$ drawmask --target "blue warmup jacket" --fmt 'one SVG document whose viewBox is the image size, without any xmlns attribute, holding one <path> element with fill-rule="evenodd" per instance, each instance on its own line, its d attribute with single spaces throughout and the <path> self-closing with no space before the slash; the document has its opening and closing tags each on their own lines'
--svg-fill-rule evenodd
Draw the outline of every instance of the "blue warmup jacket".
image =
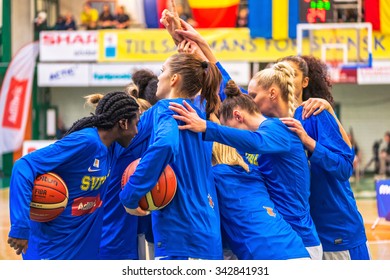
<svg viewBox="0 0 390 280">
<path fill-rule="evenodd" d="M 137 208 L 139 199 L 155 186 L 161 173 L 169 163 L 176 175 L 178 184 L 176 194 L 171 203 L 159 211 L 152 211 L 153 230 L 155 246 L 155 257 L 167 256 L 172 257 L 187 257 L 207 259 L 222 259 L 222 250 L 220 228 L 220 220 L 217 206 L 217 200 L 211 167 L 211 160 L 212 144 L 202 141 L 202 135 L 185 130 L 179 131 L 178 122 L 171 116 L 175 113 L 168 108 L 170 102 L 182 103 L 184 99 L 162 99 L 153 106 L 153 129 L 150 144 L 143 156 L 135 172 L 126 185 L 120 195 L 121 202 L 127 207 L 131 209 Z M 195 108 L 199 115 L 204 115 L 199 109 Z"/>
<path fill-rule="evenodd" d="M 305 247 L 302 240 L 289 224 L 284 220 L 275 207 L 268 193 L 262 176 L 250 165 L 251 171 L 247 173 L 241 166 L 232 166 L 224 164 L 217 164 L 213 168 L 218 197 L 219 208 L 221 215 L 221 226 L 223 234 L 223 239 L 227 242 L 228 246 L 239 259 L 244 260 L 281 260 L 299 258 L 311 258 Z"/>
<path fill-rule="evenodd" d="M 363 244 L 367 241 L 363 220 L 361 215 L 358 210 L 356 203 L 349 181 L 350 176 L 352 175 L 354 154 L 352 149 L 347 145 L 343 139 L 336 121 L 332 115 L 328 112 L 324 111 L 315 116 L 313 115 L 306 120 L 302 120 L 302 106 L 297 108 L 295 114 L 295 118 L 300 120 L 308 135 L 317 142 L 313 153 L 309 153 L 309 157 L 311 169 L 311 193 L 310 200 L 311 214 L 317 229 L 324 251 L 339 251 L 348 250 Z"/>
<path fill-rule="evenodd" d="M 136 216 L 127 213 L 119 199 L 119 194 L 122 190 L 121 181 L 122 175 L 127 166 L 135 160 L 141 157 L 146 150 L 148 146 L 152 128 L 151 129 L 152 121 L 151 117 L 153 109 L 151 108 L 141 115 L 138 125 L 138 134 L 132 140 L 128 148 L 124 148 L 119 145 L 115 146 L 114 154 L 117 159 L 112 169 L 110 177 L 110 181 L 107 187 L 107 192 L 105 196 L 103 208 L 104 212 L 102 234 L 99 255 L 100 259 L 138 259 L 138 228 L 140 220 L 150 219 L 150 216 L 146 218 L 140 219 Z"/>
<path fill-rule="evenodd" d="M 320 245 L 320 241 L 310 214 L 309 198 L 310 194 L 310 173 L 307 158 L 302 144 L 299 138 L 292 132 L 279 120 L 275 118 L 269 118 L 260 124 L 259 129 L 255 132 L 218 125 L 207 120 L 207 128 L 203 138 L 207 141 L 216 141 L 234 147 L 241 153 L 247 153 L 247 158 L 248 162 L 258 166 L 259 171 L 263 174 L 267 189 L 276 207 L 283 217 L 292 227 L 302 239 L 306 247 L 316 246 Z"/>
<path fill-rule="evenodd" d="M 11 224 L 10 237 L 25 239 L 29 239 L 27 252 L 23 255 L 23 259 L 97 259 L 102 226 L 103 211 L 102 204 L 113 159 L 111 149 L 116 143 L 108 149 L 101 141 L 96 128 L 86 128 L 79 131 L 74 132 L 50 145 L 29 154 L 16 161 L 12 171 L 10 187 L 10 208 Z M 66 183 L 69 194 L 69 199 L 65 211 L 55 219 L 45 223 L 30 221 L 29 213 L 33 184 L 36 177 L 47 172 L 53 172 L 59 175 Z"/>
</svg>

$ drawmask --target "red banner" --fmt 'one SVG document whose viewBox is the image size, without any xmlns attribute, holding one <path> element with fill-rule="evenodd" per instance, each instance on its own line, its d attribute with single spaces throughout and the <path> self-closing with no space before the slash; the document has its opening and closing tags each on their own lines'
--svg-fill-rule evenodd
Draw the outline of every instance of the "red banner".
<svg viewBox="0 0 390 280">
<path fill-rule="evenodd" d="M 6 100 L 5 105 L 3 116 L 3 121 L 2 126 L 8 128 L 19 129 L 21 128 L 23 112 L 24 105 L 28 80 L 19 81 L 12 77 Z"/>
<path fill-rule="evenodd" d="M 30 106 L 33 78 L 36 60 L 39 52 L 39 47 L 38 42 L 33 42 L 21 48 L 13 58 L 7 70 L 2 84 L 0 96 L 0 154 L 16 151 L 22 147 Z"/>
</svg>

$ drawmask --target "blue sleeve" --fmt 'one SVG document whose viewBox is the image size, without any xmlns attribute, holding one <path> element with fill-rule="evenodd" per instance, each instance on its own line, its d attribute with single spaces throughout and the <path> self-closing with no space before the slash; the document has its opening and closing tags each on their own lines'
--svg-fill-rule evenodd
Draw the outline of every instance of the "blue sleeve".
<svg viewBox="0 0 390 280">
<path fill-rule="evenodd" d="M 93 153 L 91 147 L 95 147 L 87 137 L 73 137 L 72 134 L 58 141 L 53 144 L 35 151 L 21 158 L 15 162 L 12 170 L 10 186 L 10 211 L 11 229 L 9 235 L 11 237 L 23 239 L 28 239 L 30 230 L 30 216 L 29 214 L 32 195 L 33 184 L 37 176 L 51 171 L 63 163 L 69 160 L 76 159 L 81 155 L 85 155 L 85 153 Z"/>
<path fill-rule="evenodd" d="M 311 116 L 308 120 L 303 121 L 303 125 L 309 136 L 316 140 L 316 146 L 309 158 L 310 162 L 316 164 L 339 180 L 344 181 L 348 180 L 352 174 L 353 170 L 353 163 L 354 155 L 353 151 L 345 142 L 339 130 L 339 126 L 333 116 L 328 111 L 324 111 L 316 116 Z"/>
<path fill-rule="evenodd" d="M 174 161 L 175 156 L 178 152 L 179 142 L 179 131 L 177 121 L 172 117 L 173 111 L 159 107 L 161 108 L 156 112 L 157 118 L 154 122 L 156 129 L 154 137 L 154 141 L 147 149 L 130 179 L 124 187 L 120 194 L 120 199 L 123 205 L 130 209 L 134 209 L 138 207 L 138 203 L 142 196 L 143 196 L 155 186 L 162 172 L 168 164 L 170 162 Z"/>
<path fill-rule="evenodd" d="M 204 134 L 204 140 L 209 141 L 214 141 L 231 146 L 241 151 L 249 153 L 256 153 L 265 154 L 287 152 L 291 150 L 291 139 L 289 133 L 290 133 L 285 125 L 278 120 L 272 120 L 268 119 L 262 123 L 257 131 L 255 132 L 219 125 L 210 121 L 207 121 L 207 128 Z"/>
<path fill-rule="evenodd" d="M 226 70 L 223 67 L 220 62 L 217 62 L 216 65 L 222 75 L 222 81 L 220 86 L 219 95 L 222 102 L 225 98 L 226 100 L 226 96 L 224 92 L 226 85 L 229 80 L 232 80 L 230 76 Z M 243 93 L 247 94 L 247 91 L 244 89 L 240 87 L 240 89 Z"/>
</svg>

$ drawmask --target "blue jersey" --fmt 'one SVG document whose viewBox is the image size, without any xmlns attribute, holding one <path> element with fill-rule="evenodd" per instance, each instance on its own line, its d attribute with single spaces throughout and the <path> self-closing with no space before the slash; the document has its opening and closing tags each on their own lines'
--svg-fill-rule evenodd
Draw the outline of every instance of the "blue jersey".
<svg viewBox="0 0 390 280">
<path fill-rule="evenodd" d="M 288 223 L 284 220 L 275 207 L 267 191 L 262 176 L 251 167 L 251 172 L 246 172 L 241 166 L 231 166 L 224 164 L 217 164 L 213 169 L 218 196 L 218 200 L 221 216 L 221 226 L 224 233 L 224 237 L 229 247 L 239 259 L 250 260 L 262 259 L 265 260 L 278 260 L 298 258 L 310 258 L 310 257 L 301 239 Z"/>
<path fill-rule="evenodd" d="M 143 113 L 138 124 L 138 134 L 132 140 L 128 147 L 124 148 L 119 145 L 116 146 L 114 152 L 117 159 L 112 169 L 108 186 L 103 205 L 104 210 L 103 227 L 99 255 L 100 259 L 138 259 L 138 229 L 139 219 L 138 217 L 127 213 L 119 199 L 119 194 L 122 189 L 121 184 L 122 175 L 127 166 L 135 160 L 141 157 L 143 152 L 147 149 L 151 132 L 151 127 L 152 123 L 151 116 L 152 108 Z"/>
<path fill-rule="evenodd" d="M 354 154 L 352 149 L 347 145 L 343 139 L 336 121 L 332 115 L 328 112 L 324 111 L 315 116 L 313 115 L 306 120 L 302 120 L 302 107 L 298 107 L 295 113 L 295 118 L 300 120 L 308 135 L 316 141 L 316 145 L 313 153 L 309 153 L 309 158 L 311 165 L 311 194 L 310 198 L 311 214 L 316 225 L 317 230 L 323 246 L 324 251 L 339 251 L 351 249 L 367 242 L 363 220 L 361 215 L 358 210 L 356 203 L 349 181 L 351 175 L 353 170 L 353 164 Z"/>
<path fill-rule="evenodd" d="M 10 187 L 10 205 L 11 227 L 9 236 L 14 238 L 29 239 L 27 253 L 23 255 L 23 259 L 97 259 L 102 225 L 102 198 L 104 194 L 113 159 L 111 151 L 101 141 L 96 128 L 86 128 L 72 133 L 51 145 L 33 152 L 16 161 L 12 173 Z M 59 175 L 67 185 L 69 196 L 68 203 L 63 213 L 55 219 L 45 223 L 30 221 L 29 216 L 29 207 L 32 195 L 33 182 L 37 176 L 49 172 L 53 172 Z"/>
<path fill-rule="evenodd" d="M 182 103 L 183 99 L 167 99 L 158 101 L 154 106 L 153 128 L 150 145 L 139 163 L 135 172 L 120 194 L 120 199 L 125 206 L 132 209 L 137 208 L 140 198 L 155 186 L 161 173 L 169 163 L 177 176 L 177 190 L 175 196 L 169 205 L 158 211 L 152 211 L 152 217 L 155 251 L 155 257 L 171 256 L 176 257 L 187 257 L 207 259 L 222 259 L 222 252 L 219 213 L 216 207 L 217 201 L 211 167 L 211 161 L 212 145 L 203 141 L 201 135 L 186 130 L 180 131 L 178 127 L 178 122 L 171 116 L 175 113 L 168 108 L 170 102 Z M 198 114 L 202 114 L 198 109 L 194 107 Z"/>
<path fill-rule="evenodd" d="M 320 245 L 320 243 L 316 229 L 310 214 L 309 198 L 310 192 L 310 173 L 307 158 L 302 144 L 299 138 L 292 132 L 279 120 L 275 118 L 268 118 L 260 125 L 258 130 L 255 132 L 218 125 L 209 121 L 207 123 L 207 129 L 204 135 L 206 140 L 215 141 L 234 147 L 240 152 L 244 152 L 249 153 L 247 157 L 248 162 L 252 164 L 257 165 L 259 170 L 264 177 L 268 191 L 276 207 L 283 217 L 292 227 L 302 239 L 306 247 L 316 246 Z"/>
</svg>

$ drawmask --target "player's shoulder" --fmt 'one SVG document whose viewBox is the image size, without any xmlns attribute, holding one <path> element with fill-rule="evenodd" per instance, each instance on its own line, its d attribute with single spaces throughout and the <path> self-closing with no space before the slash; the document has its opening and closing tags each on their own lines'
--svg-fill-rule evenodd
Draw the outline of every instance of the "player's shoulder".
<svg viewBox="0 0 390 280">
<path fill-rule="evenodd" d="M 102 144 L 97 128 L 93 127 L 89 128 L 86 128 L 73 132 L 70 134 L 61 139 L 56 142 L 58 145 L 67 146 L 71 146 L 76 145 L 80 147 L 85 147 L 85 149 L 89 149 L 94 147 L 99 146 Z"/>
</svg>

